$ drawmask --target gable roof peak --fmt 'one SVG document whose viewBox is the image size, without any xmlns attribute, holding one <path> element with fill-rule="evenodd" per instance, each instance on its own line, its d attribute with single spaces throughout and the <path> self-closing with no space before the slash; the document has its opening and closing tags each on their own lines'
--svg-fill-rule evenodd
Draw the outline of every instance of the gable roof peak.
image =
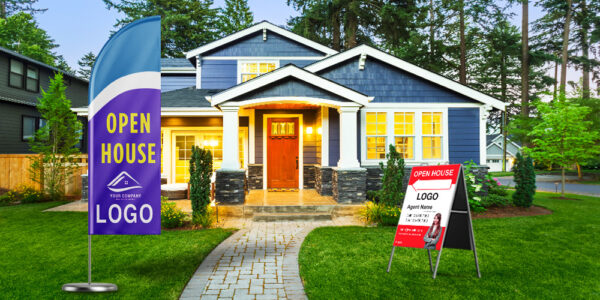
<svg viewBox="0 0 600 300">
<path fill-rule="evenodd" d="M 214 49 L 230 43 L 254 33 L 264 30 L 267 30 L 278 34 L 308 47 L 324 53 L 327 55 L 337 54 L 337 51 L 325 46 L 303 37 L 290 31 L 285 29 L 265 20 L 264 20 L 249 27 L 217 40 L 209 43 L 185 53 L 187 59 L 190 59 Z"/>
</svg>

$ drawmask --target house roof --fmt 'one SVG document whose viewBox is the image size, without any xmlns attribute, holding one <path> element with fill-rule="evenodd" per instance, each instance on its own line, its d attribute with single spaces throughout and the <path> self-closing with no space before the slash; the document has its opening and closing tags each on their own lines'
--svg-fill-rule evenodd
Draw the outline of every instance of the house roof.
<svg viewBox="0 0 600 300">
<path fill-rule="evenodd" d="M 205 97 L 210 101 L 213 106 L 216 106 L 240 96 L 260 89 L 275 82 L 292 78 L 309 84 L 323 90 L 349 100 L 361 106 L 366 104 L 373 98 L 337 83 L 314 74 L 298 67 L 292 64 L 289 64 L 280 68 L 220 92 L 212 96 Z M 291 99 L 293 97 L 285 97 Z"/>
<path fill-rule="evenodd" d="M 332 49 L 303 37 L 281 27 L 275 25 L 267 21 L 262 21 L 252 26 L 200 47 L 186 52 L 186 59 L 192 59 L 196 56 L 230 43 L 259 31 L 266 30 L 276 33 L 299 43 L 324 53 L 327 55 L 332 55 L 338 53 L 338 51 Z"/>
<path fill-rule="evenodd" d="M 467 86 L 450 79 L 407 62 L 394 56 L 367 45 L 361 45 L 351 49 L 332 56 L 327 57 L 303 68 L 309 71 L 315 73 L 328 68 L 355 57 L 364 55 L 369 56 L 417 76 L 475 100 L 500 110 L 505 110 L 506 103 Z"/>
<path fill-rule="evenodd" d="M 20 54 L 16 52 L 3 47 L 0 47 L 0 52 L 5 53 L 12 56 L 36 65 L 42 67 L 61 73 L 70 77 L 86 83 L 89 83 L 87 82 L 89 81 L 79 77 L 72 73 L 59 69 L 55 67 Z"/>
<path fill-rule="evenodd" d="M 206 97 L 213 95 L 223 90 L 213 89 L 196 89 L 195 85 L 186 88 L 174 90 L 162 93 L 161 94 L 161 107 L 211 107 L 211 103 L 207 101 Z"/>
<path fill-rule="evenodd" d="M 161 73 L 195 73 L 196 71 L 195 67 L 188 59 L 184 58 L 161 58 Z"/>
</svg>

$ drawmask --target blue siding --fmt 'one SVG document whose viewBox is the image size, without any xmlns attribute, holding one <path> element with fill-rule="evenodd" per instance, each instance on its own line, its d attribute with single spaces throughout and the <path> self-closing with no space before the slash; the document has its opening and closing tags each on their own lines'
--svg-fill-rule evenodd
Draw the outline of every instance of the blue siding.
<svg viewBox="0 0 600 300">
<path fill-rule="evenodd" d="M 288 64 L 292 64 L 300 68 L 304 68 L 304 67 L 317 61 L 318 60 L 280 60 L 280 67 L 282 67 Z"/>
<path fill-rule="evenodd" d="M 340 139 L 339 118 L 339 114 L 337 110 L 329 107 L 329 166 L 336 166 L 339 160 L 340 152 Z"/>
<path fill-rule="evenodd" d="M 480 164 L 480 155 L 479 108 L 448 108 L 449 144 L 449 159 L 450 163 L 463 163 L 466 161 L 473 160 L 476 164 Z"/>
<path fill-rule="evenodd" d="M 345 102 L 347 100 L 320 88 L 316 87 L 305 82 L 294 79 L 287 79 L 269 85 L 262 88 L 261 89 L 247 94 L 233 99 L 230 101 L 238 101 L 268 97 L 289 96 L 296 96 L 313 97 Z"/>
<path fill-rule="evenodd" d="M 161 78 L 161 92 L 166 92 L 174 90 L 188 87 L 196 85 L 195 79 L 195 75 L 185 76 L 166 76 L 162 75 Z"/>
<path fill-rule="evenodd" d="M 237 84 L 237 60 L 202 60 L 201 87 L 204 89 L 227 89 Z"/>
<path fill-rule="evenodd" d="M 267 40 L 263 41 L 262 31 L 260 31 L 246 37 L 246 38 L 238 40 L 206 53 L 202 56 L 322 56 L 326 54 L 296 42 L 270 31 L 267 31 Z"/>
<path fill-rule="evenodd" d="M 465 97 L 436 84 L 432 83 L 414 75 L 372 58 L 367 58 L 365 67 L 362 71 L 358 69 L 358 56 L 323 71 L 319 72 L 321 76 L 368 95 L 376 97 L 371 101 L 375 103 L 382 102 L 449 102 L 455 103 L 460 102 L 474 102 Z"/>
</svg>

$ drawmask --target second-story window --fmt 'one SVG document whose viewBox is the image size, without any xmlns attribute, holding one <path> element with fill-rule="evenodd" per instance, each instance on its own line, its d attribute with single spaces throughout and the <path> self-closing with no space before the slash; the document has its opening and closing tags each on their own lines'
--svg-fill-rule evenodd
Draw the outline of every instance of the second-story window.
<svg viewBox="0 0 600 300">
<path fill-rule="evenodd" d="M 39 70 L 36 68 L 31 66 L 27 66 L 26 88 L 28 91 L 37 92 L 39 91 Z"/>
<path fill-rule="evenodd" d="M 22 62 L 12 59 L 11 58 L 10 63 L 9 85 L 9 86 L 17 88 L 23 88 L 24 70 L 24 65 Z"/>
<path fill-rule="evenodd" d="M 244 82 L 256 77 L 265 73 L 271 72 L 277 68 L 277 61 L 244 61 L 240 63 L 240 82 Z"/>
</svg>

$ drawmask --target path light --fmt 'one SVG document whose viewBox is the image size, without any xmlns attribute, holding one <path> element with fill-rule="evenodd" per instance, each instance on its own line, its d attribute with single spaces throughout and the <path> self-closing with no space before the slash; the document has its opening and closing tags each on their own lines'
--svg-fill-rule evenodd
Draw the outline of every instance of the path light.
<svg viewBox="0 0 600 300">
<path fill-rule="evenodd" d="M 313 132 L 313 128 L 309 126 L 309 127 L 306 128 L 306 133 L 308 134 L 312 134 Z"/>
</svg>

